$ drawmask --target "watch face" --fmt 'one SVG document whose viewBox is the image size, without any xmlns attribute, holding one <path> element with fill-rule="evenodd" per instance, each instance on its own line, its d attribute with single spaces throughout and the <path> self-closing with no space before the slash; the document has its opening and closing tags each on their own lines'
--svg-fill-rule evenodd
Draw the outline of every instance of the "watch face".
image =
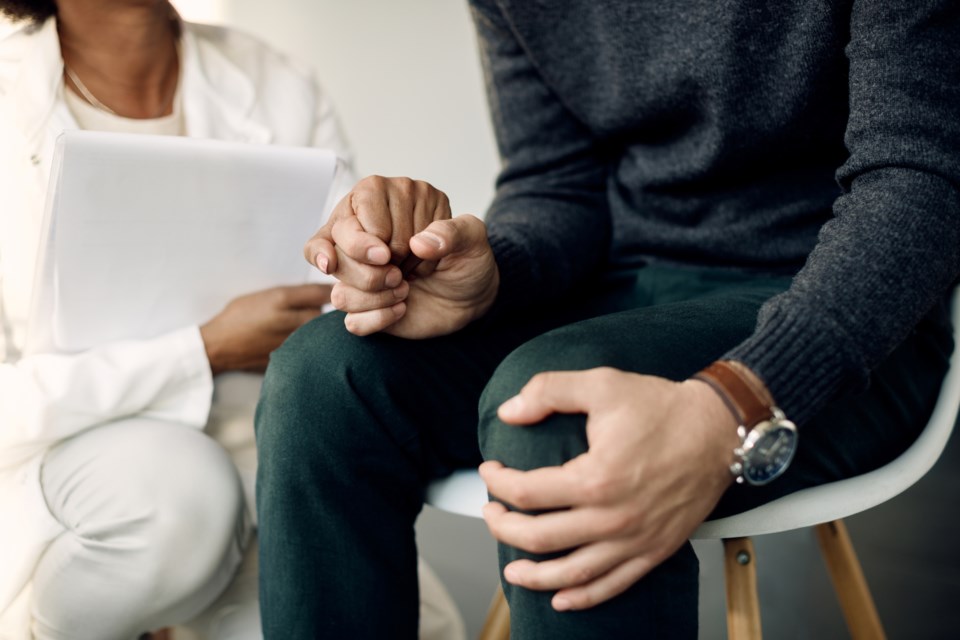
<svg viewBox="0 0 960 640">
<path fill-rule="evenodd" d="M 797 447 L 797 432 L 795 426 L 788 421 L 761 423 L 751 431 L 749 441 L 753 442 L 745 454 L 744 480 L 753 485 L 763 485 L 778 477 L 785 471 L 792 459 Z"/>
</svg>

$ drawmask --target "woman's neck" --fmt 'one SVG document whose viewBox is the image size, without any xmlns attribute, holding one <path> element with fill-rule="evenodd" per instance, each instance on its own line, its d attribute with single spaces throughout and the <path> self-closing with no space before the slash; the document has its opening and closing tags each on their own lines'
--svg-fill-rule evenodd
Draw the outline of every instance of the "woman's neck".
<svg viewBox="0 0 960 640">
<path fill-rule="evenodd" d="M 179 74 L 179 63 L 177 53 L 178 26 L 169 4 L 161 0 L 139 2 L 94 0 L 62 0 L 58 5 L 57 25 L 64 62 L 75 78 L 68 76 L 67 83 L 72 90 L 84 95 L 73 78 L 78 79 L 94 98 L 118 115 L 134 118 L 152 118 L 170 114 Z"/>
</svg>

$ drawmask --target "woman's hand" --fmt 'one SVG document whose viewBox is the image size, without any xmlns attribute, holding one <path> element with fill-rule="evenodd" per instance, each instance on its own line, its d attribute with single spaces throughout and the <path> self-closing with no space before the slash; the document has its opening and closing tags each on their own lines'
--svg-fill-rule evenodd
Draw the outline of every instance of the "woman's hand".
<svg viewBox="0 0 960 640">
<path fill-rule="evenodd" d="M 606 368 L 585 371 L 544 373 L 534 377 L 517 396 L 500 406 L 499 417 L 513 425 L 537 424 L 553 412 L 587 414 L 588 451 L 562 465 L 522 472 L 488 460 L 479 469 L 492 496 L 524 511 L 547 511 L 536 516 L 510 510 L 498 501 L 486 504 L 483 514 L 494 537 L 502 543 L 540 555 L 573 549 L 558 558 L 543 561 L 517 560 L 505 566 L 504 577 L 510 583 L 530 589 L 556 591 L 552 601 L 555 610 L 586 609 L 618 595 L 677 550 L 708 515 L 732 480 L 728 466 L 739 440 L 734 419 L 717 394 L 703 382 L 691 380 L 680 383 Z"/>
<path fill-rule="evenodd" d="M 270 355 L 294 330 L 321 314 L 321 307 L 330 301 L 330 285 L 307 284 L 303 285 L 271 288 L 235 298 L 216 316 L 199 328 L 213 375 L 232 370 L 264 371 Z"/>
</svg>

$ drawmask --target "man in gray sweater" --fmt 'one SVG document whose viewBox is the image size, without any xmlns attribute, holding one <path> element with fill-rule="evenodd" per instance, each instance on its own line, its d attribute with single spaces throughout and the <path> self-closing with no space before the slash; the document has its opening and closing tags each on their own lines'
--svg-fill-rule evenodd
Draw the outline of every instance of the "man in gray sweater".
<svg viewBox="0 0 960 640">
<path fill-rule="evenodd" d="M 515 638 L 696 637 L 697 562 L 687 538 L 704 518 L 735 513 L 799 489 L 870 471 L 896 457 L 914 440 L 929 416 L 953 346 L 944 300 L 960 269 L 960 9 L 948 0 L 653 2 L 645 0 L 471 0 L 503 167 L 485 224 L 469 216 L 452 217 L 445 196 L 423 182 L 371 178 L 360 183 L 306 248 L 308 260 L 339 278 L 332 300 L 346 315 L 326 315 L 295 334 L 271 361 L 258 418 L 263 618 L 267 638 L 412 638 L 416 631 L 416 557 L 413 527 L 427 483 L 457 467 L 477 464 L 476 425 L 480 426 L 481 473 L 494 499 L 484 513 L 499 548 Z"/>
</svg>

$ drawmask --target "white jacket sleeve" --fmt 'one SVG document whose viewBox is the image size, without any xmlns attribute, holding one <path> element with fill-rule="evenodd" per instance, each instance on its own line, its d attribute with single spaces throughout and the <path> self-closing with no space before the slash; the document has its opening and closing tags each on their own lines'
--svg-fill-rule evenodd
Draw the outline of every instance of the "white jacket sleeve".
<svg viewBox="0 0 960 640">
<path fill-rule="evenodd" d="M 356 178 L 353 155 L 331 99 L 324 91 L 315 78 L 313 78 L 317 109 L 315 117 L 312 146 L 320 148 L 330 149 L 336 152 L 339 161 L 337 175 L 334 182 L 329 200 L 330 206 L 335 206 L 338 201 L 350 191 L 356 182 Z"/>
<path fill-rule="evenodd" d="M 52 444 L 97 424 L 136 414 L 203 428 L 209 414 L 213 387 L 212 377 L 198 327 L 189 327 L 150 340 L 118 342 L 74 355 L 38 355 L 25 357 L 14 363 L 0 364 L 0 470 L 22 462 Z"/>
</svg>

